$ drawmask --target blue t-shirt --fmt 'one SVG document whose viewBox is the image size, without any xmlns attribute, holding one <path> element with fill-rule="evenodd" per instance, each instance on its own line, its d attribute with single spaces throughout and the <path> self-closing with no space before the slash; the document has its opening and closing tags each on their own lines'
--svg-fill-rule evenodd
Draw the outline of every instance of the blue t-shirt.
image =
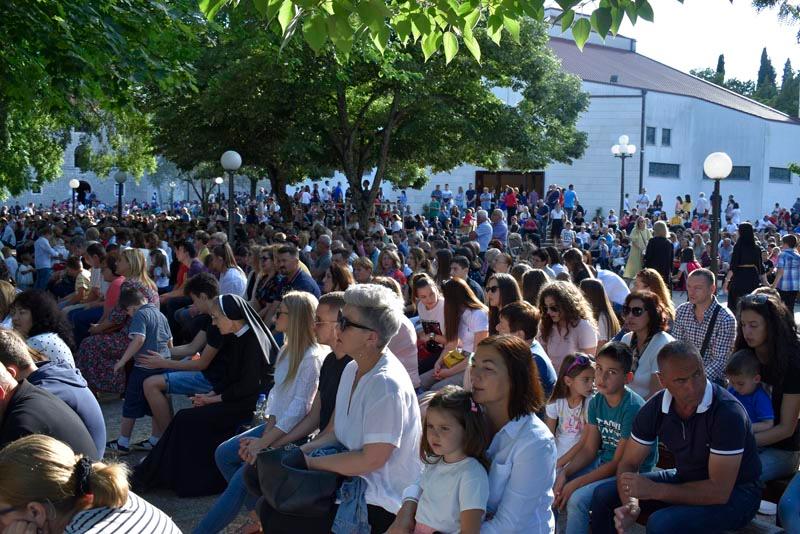
<svg viewBox="0 0 800 534">
<path fill-rule="evenodd" d="M 534 341 L 530 348 L 535 364 L 536 362 L 540 382 L 544 391 L 545 397 L 549 399 L 553 391 L 557 378 L 557 374 L 552 364 L 550 359 L 545 352 L 543 347 L 538 341 Z"/>
<path fill-rule="evenodd" d="M 634 420 L 640 410 L 645 404 L 644 399 L 626 386 L 622 399 L 617 406 L 611 407 L 601 393 L 596 395 L 589 401 L 588 416 L 588 423 L 597 426 L 601 439 L 601 445 L 598 455 L 601 465 L 610 462 L 614 457 L 618 443 L 622 439 L 630 438 Z M 640 472 L 650 472 L 657 461 L 657 444 L 653 442 L 650 453 L 640 467 Z"/>
<path fill-rule="evenodd" d="M 741 395 L 732 387 L 728 387 L 728 392 L 732 394 L 744 407 L 747 412 L 749 418 L 752 423 L 756 423 L 769 420 L 774 420 L 775 416 L 772 406 L 771 398 L 762 387 L 758 386 L 754 392 L 748 395 Z"/>
<path fill-rule="evenodd" d="M 576 194 L 573 190 L 568 190 L 564 192 L 564 199 L 563 208 L 574 208 L 575 204 Z"/>
<path fill-rule="evenodd" d="M 128 334 L 131 339 L 135 335 L 143 336 L 145 340 L 143 345 L 139 352 L 141 354 L 148 354 L 148 351 L 154 351 L 160 354 L 164 359 L 169 359 L 171 356 L 168 344 L 172 337 L 167 318 L 153 305 L 148 303 L 140 307 L 133 316 L 128 328 Z"/>
</svg>

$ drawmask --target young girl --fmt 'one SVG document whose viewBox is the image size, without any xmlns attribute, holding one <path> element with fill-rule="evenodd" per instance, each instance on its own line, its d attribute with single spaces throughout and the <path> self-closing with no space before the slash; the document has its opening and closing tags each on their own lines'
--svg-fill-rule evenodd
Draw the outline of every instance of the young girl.
<svg viewBox="0 0 800 534">
<path fill-rule="evenodd" d="M 489 442 L 486 423 L 482 411 L 473 400 L 472 394 L 457 386 L 450 385 L 437 392 L 428 406 L 423 427 L 420 455 L 425 466 L 419 482 L 422 493 L 417 505 L 415 534 L 452 533 L 475 534 L 479 532 L 489 495 L 488 462 L 484 454 Z"/>
<path fill-rule="evenodd" d="M 17 288 L 21 290 L 24 290 L 32 288 L 34 283 L 34 274 L 35 270 L 32 264 L 33 264 L 32 255 L 27 252 L 21 255 L 18 268 L 15 277 Z"/>
<path fill-rule="evenodd" d="M 594 363 L 591 358 L 581 353 L 575 353 L 565 356 L 561 366 L 551 399 L 552 402 L 547 405 L 545 422 L 555 436 L 558 459 L 557 464 L 557 469 L 564 467 L 578 451 L 583 428 L 587 420 L 588 403 L 593 394 L 594 382 Z"/>
<path fill-rule="evenodd" d="M 166 289 L 170 287 L 169 269 L 165 254 L 160 250 L 154 250 L 150 252 L 150 275 L 159 289 Z"/>
</svg>

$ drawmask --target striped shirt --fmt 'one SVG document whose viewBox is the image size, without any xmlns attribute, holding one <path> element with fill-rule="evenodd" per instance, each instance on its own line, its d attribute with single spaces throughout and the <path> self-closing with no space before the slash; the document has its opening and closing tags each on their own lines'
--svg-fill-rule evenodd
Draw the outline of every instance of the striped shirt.
<svg viewBox="0 0 800 534">
<path fill-rule="evenodd" d="M 782 269 L 783 273 L 779 282 L 777 289 L 788 292 L 800 290 L 800 255 L 793 249 L 786 249 L 781 252 L 777 262 L 777 269 Z"/>
<path fill-rule="evenodd" d="M 130 491 L 127 502 L 120 508 L 112 508 L 104 507 L 85 510 L 75 515 L 65 530 L 65 534 L 95 534 L 115 532 L 129 534 L 181 534 L 181 531 L 165 513 Z"/>
<path fill-rule="evenodd" d="M 676 316 L 671 333 L 675 339 L 692 343 L 700 351 L 715 308 L 720 308 L 713 330 L 706 353 L 701 355 L 709 380 L 716 381 L 724 379 L 724 370 L 732 350 L 736 334 L 736 319 L 732 312 L 726 307 L 719 304 L 716 297 L 712 297 L 712 303 L 705 311 L 701 322 L 697 321 L 695 314 L 695 305 L 690 302 L 682 303 L 676 310 Z"/>
</svg>

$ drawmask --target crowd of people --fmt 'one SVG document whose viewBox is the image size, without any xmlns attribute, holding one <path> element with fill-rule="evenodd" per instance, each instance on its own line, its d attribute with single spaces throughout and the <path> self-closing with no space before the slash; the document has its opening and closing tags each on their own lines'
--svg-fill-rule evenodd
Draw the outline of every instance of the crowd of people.
<svg viewBox="0 0 800 534">
<path fill-rule="evenodd" d="M 403 194 L 396 204 L 378 200 L 365 228 L 349 210 L 341 184 L 298 188 L 290 214 L 281 215 L 270 195 L 237 198 L 234 240 L 227 235 L 227 211 L 215 205 L 207 215 L 192 214 L 184 205 L 165 211 L 129 210 L 122 219 L 94 204 L 78 212 L 0 207 L 4 261 L 0 266 L 0 524 L 11 532 L 178 532 L 174 522 L 144 499 L 149 491 L 167 488 L 181 497 L 219 495 L 193 532 L 219 533 L 246 510 L 246 532 L 315 532 L 466 533 L 555 532 L 557 515 L 566 513 L 565 533 L 625 532 L 637 520 L 651 532 L 697 531 L 718 532 L 744 527 L 757 514 L 765 481 L 790 480 L 778 507 L 779 520 L 788 531 L 800 531 L 800 347 L 793 309 L 800 282 L 799 204 L 751 225 L 731 197 L 719 246 L 719 271 L 711 272 L 707 200 L 680 198 L 670 218 L 659 195 L 651 202 L 645 190 L 621 213 L 588 219 L 574 187 L 551 186 L 543 196 L 507 187 L 499 192 L 437 188 L 420 214 L 412 214 Z M 102 404 L 123 396 L 119 435 L 108 436 Z M 135 423 L 150 415 L 148 438 L 134 440 Z M 191 406 L 175 412 L 171 402 L 176 395 L 189 397 Z M 130 471 L 120 459 L 135 452 L 145 455 Z M 673 293 L 686 292 L 686 302 L 675 307 Z"/>
</svg>

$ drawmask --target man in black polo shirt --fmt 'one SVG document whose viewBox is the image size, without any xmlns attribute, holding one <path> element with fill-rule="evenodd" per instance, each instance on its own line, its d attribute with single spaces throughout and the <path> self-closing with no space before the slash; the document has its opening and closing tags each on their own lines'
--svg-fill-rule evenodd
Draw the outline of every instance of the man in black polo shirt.
<svg viewBox="0 0 800 534">
<path fill-rule="evenodd" d="M 678 340 L 664 346 L 658 354 L 659 379 L 666 389 L 653 396 L 635 417 L 631 436 L 617 470 L 617 479 L 597 487 L 593 495 L 591 526 L 593 534 L 614 533 L 624 531 L 634 523 L 640 514 L 640 505 L 647 510 L 656 510 L 647 520 L 647 533 L 688 532 L 712 533 L 741 528 L 752 520 L 759 506 L 761 490 L 759 479 L 761 468 L 749 419 L 743 406 L 725 390 L 707 380 L 700 354 L 693 345 Z M 646 457 L 657 438 L 674 454 L 676 469 L 638 475 L 638 466 Z"/>
<path fill-rule="evenodd" d="M 84 455 L 93 460 L 99 459 L 98 451 L 91 436 L 79 416 L 64 402 L 47 391 L 31 384 L 26 379 L 18 383 L 9 373 L 4 365 L 0 362 L 0 448 L 22 437 L 33 434 L 44 434 L 55 438 L 69 445 L 75 453 Z"/>
</svg>

